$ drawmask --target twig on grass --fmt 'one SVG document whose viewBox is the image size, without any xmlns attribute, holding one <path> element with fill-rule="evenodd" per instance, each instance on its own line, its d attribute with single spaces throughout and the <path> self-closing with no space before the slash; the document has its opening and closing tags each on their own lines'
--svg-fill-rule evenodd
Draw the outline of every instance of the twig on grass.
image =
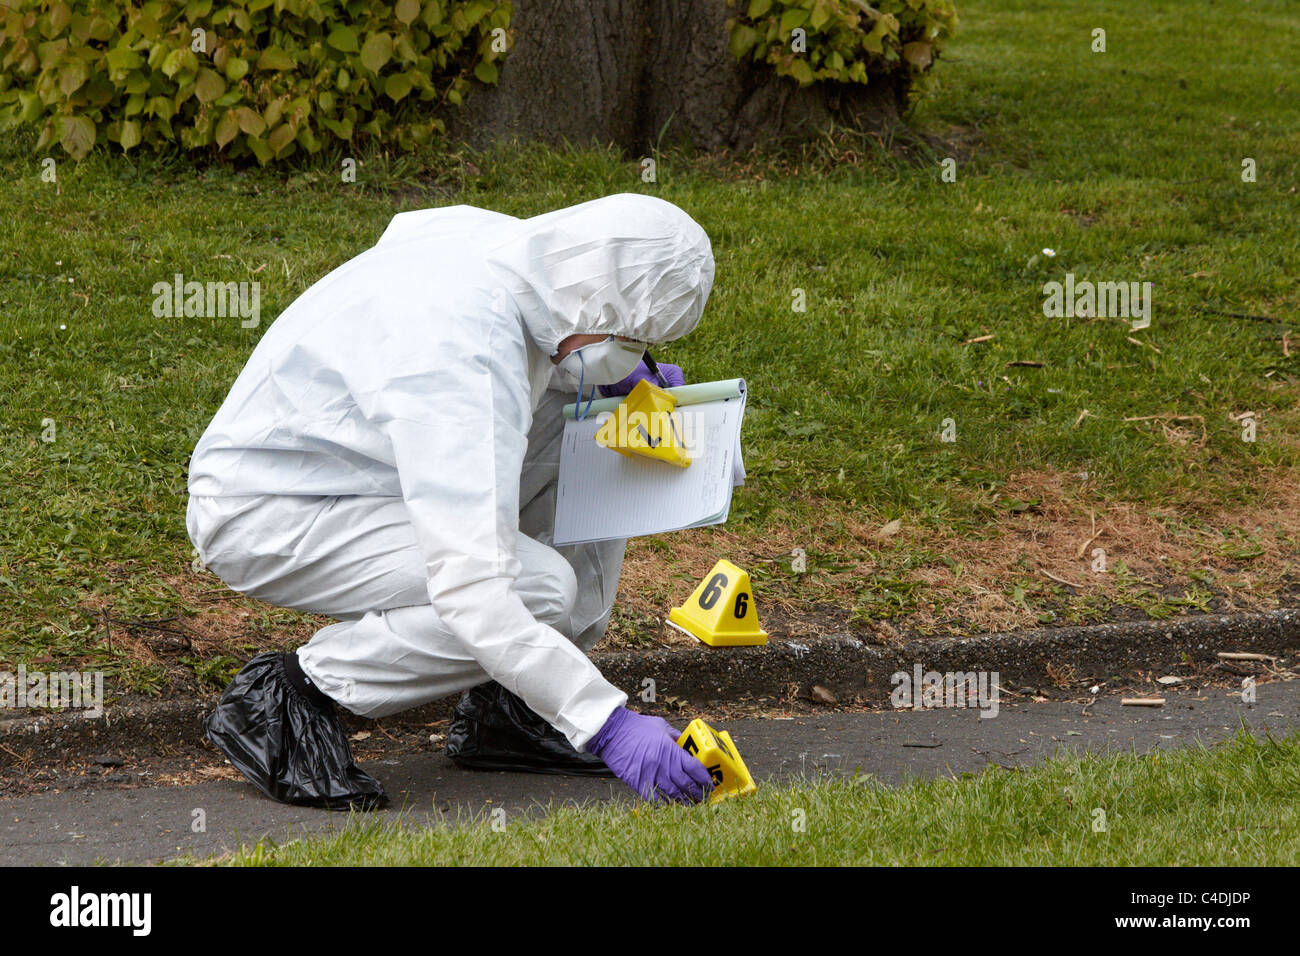
<svg viewBox="0 0 1300 956">
<path fill-rule="evenodd" d="M 1282 320 L 1269 316 L 1226 311 L 1205 307 L 1201 307 L 1199 311 L 1201 312 L 1243 319 L 1274 322 L 1280 322 Z"/>
<path fill-rule="evenodd" d="M 1081 559 L 1085 556 L 1088 546 L 1099 537 L 1100 533 L 1096 530 L 1095 513 L 1090 511 L 1091 532 L 1091 536 L 1079 546 L 1076 552 L 1076 559 Z"/>
<path fill-rule="evenodd" d="M 1053 574 L 1045 569 L 1039 567 L 1038 572 L 1053 580 L 1077 590 L 1082 590 L 1082 586 Z"/>
</svg>

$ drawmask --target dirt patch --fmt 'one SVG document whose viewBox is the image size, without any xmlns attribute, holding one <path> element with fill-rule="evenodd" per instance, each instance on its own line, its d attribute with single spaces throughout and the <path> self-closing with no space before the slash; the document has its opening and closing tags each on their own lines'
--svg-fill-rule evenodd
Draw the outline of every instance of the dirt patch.
<svg viewBox="0 0 1300 956">
<path fill-rule="evenodd" d="M 690 643 L 691 639 L 660 623 L 669 606 L 682 603 L 717 559 L 724 556 L 750 572 L 765 628 L 793 636 L 851 629 L 884 644 L 908 635 L 989 633 L 1048 625 L 1165 618 L 1187 613 L 1270 610 L 1293 603 L 1300 588 L 1300 484 L 1290 470 L 1259 471 L 1249 504 L 1202 501 L 1167 504 L 1105 499 L 1082 474 L 1021 471 L 973 505 L 989 519 L 967 534 L 942 524 L 920 525 L 847 512 L 840 501 L 810 501 L 804 511 L 821 516 L 800 526 L 776 520 L 757 541 L 724 529 L 700 529 L 630 542 L 620 587 L 620 601 L 610 643 L 626 641 L 630 622 L 644 639 L 647 626 L 656 644 Z M 804 550 L 807 572 L 793 570 L 795 548 Z"/>
<path fill-rule="evenodd" d="M 1169 618 L 1190 613 L 1270 610 L 1300 601 L 1300 483 L 1289 469 L 1259 470 L 1246 503 L 1206 501 L 1142 502 L 1107 499 L 1085 475 L 1064 472 L 1018 471 L 995 491 L 954 490 L 979 518 L 961 528 L 935 520 L 919 525 L 908 515 L 871 515 L 837 500 L 804 499 L 795 503 L 808 521 L 777 513 L 759 535 L 718 526 L 630 541 L 605 649 L 694 645 L 693 639 L 663 623 L 669 608 L 682 603 L 721 556 L 749 571 L 763 627 L 789 640 L 848 630 L 873 643 L 886 644 L 917 637 L 1001 632 L 1033 627 Z M 167 677 L 156 693 L 221 689 L 242 663 L 263 650 L 297 647 L 331 619 L 276 608 L 231 592 L 209 573 L 186 571 L 163 576 L 187 613 L 162 619 L 125 619 L 108 607 L 88 608 L 102 620 L 114 651 Z M 806 572 L 794 570 L 797 548 L 805 554 Z"/>
</svg>

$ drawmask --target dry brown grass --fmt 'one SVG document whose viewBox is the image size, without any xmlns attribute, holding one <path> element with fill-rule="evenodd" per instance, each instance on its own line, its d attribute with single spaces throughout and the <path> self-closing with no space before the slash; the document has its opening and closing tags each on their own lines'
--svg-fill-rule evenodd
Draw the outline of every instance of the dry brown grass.
<svg viewBox="0 0 1300 956">
<path fill-rule="evenodd" d="M 1041 625 L 1040 614 L 1050 607 L 1063 622 L 1072 609 L 1084 620 L 1118 607 L 1135 609 L 1181 595 L 1201 575 L 1210 579 L 1199 584 L 1215 594 L 1214 610 L 1255 610 L 1278 606 L 1279 593 L 1295 572 L 1300 529 L 1300 482 L 1291 471 L 1260 471 L 1250 506 L 1231 506 L 1205 501 L 1178 505 L 1103 499 L 1073 473 L 1015 472 L 998 492 L 1002 500 L 1038 501 L 1031 509 L 990 518 L 977 539 L 940 527 L 917 527 L 904 520 L 898 531 L 882 536 L 883 517 L 843 512 L 837 501 L 809 509 L 823 517 L 799 529 L 779 522 L 755 542 L 722 529 L 699 529 L 663 537 L 669 552 L 653 541 L 630 542 L 620 590 L 620 611 L 643 617 L 662 616 L 670 605 L 681 603 L 718 558 L 725 557 L 751 572 L 760 609 L 776 607 L 804 618 L 805 632 L 844 625 L 833 616 L 809 614 L 810 607 L 827 605 L 849 612 L 863 584 L 882 574 L 914 585 L 912 600 L 895 621 L 861 620 L 857 624 L 883 642 L 897 639 L 899 626 L 918 631 L 992 632 Z M 789 571 L 789 553 L 797 546 L 809 552 L 808 573 L 796 579 Z M 1094 549 L 1104 550 L 1106 572 L 1093 571 Z M 665 627 L 667 643 L 691 640 Z M 1242 546 L 1259 554 L 1241 557 Z M 917 566 L 906 570 L 910 551 Z M 1025 591 L 1018 604 L 1014 586 Z"/>
<path fill-rule="evenodd" d="M 803 512 L 818 515 L 808 523 L 778 518 L 760 535 L 745 536 L 722 526 L 630 541 L 615 614 L 604 646 L 689 645 L 694 641 L 662 622 L 670 607 L 682 603 L 717 560 L 725 557 L 750 572 L 763 627 L 777 635 L 794 638 L 850 628 L 878 643 L 898 642 L 906 633 L 984 633 L 1040 626 L 1048 609 L 1059 623 L 1141 615 L 1145 611 L 1178 612 L 1178 600 L 1190 586 L 1211 594 L 1213 611 L 1261 610 L 1283 604 L 1297 567 L 1297 544 L 1300 540 L 1300 482 L 1292 471 L 1259 471 L 1249 506 L 1198 500 L 1176 504 L 1107 500 L 1073 473 L 1017 472 L 987 502 L 990 516 L 973 537 L 945 527 L 918 527 L 905 516 L 894 531 L 884 516 L 846 510 L 838 500 L 804 502 Z M 253 648 L 294 646 L 308 639 L 328 618 L 278 611 L 224 589 L 214 577 L 185 571 L 165 577 L 193 614 L 160 626 L 181 629 L 184 638 L 148 625 L 113 625 L 113 642 L 143 662 L 162 663 L 184 653 L 203 658 L 221 654 L 244 660 Z M 902 607 L 883 614 L 863 597 L 882 582 L 902 582 L 911 591 Z M 797 547 L 807 551 L 808 571 L 797 576 L 790 571 L 790 554 Z M 1108 571 L 1099 574 L 1092 568 L 1094 548 L 1104 549 Z M 1013 500 L 1036 503 L 1027 510 L 1008 512 L 998 504 Z M 1259 553 L 1243 557 L 1242 546 Z"/>
</svg>

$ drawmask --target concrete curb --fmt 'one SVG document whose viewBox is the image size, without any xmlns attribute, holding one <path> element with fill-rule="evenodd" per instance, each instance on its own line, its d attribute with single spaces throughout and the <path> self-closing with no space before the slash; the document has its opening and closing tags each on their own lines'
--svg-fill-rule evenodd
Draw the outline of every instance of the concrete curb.
<svg viewBox="0 0 1300 956">
<path fill-rule="evenodd" d="M 1136 679 L 1143 672 L 1167 673 L 1175 668 L 1216 664 L 1219 651 L 1243 651 L 1286 656 L 1300 649 L 1300 607 L 1262 613 L 1231 615 L 1201 615 L 1184 619 L 1036 629 L 1027 631 L 909 641 L 887 646 L 867 644 L 847 631 L 802 641 L 773 641 L 765 647 L 722 650 L 704 647 L 606 653 L 598 660 L 603 674 L 635 699 L 647 677 L 655 681 L 655 693 L 701 702 L 786 694 L 794 682 L 805 695 L 814 683 L 832 690 L 841 700 L 856 697 L 867 703 L 887 704 L 894 687 L 890 675 L 921 665 L 924 670 L 941 672 L 998 671 L 1003 686 L 1038 688 L 1056 683 L 1047 666 L 1059 673 L 1072 671 L 1079 681 Z"/>
<path fill-rule="evenodd" d="M 1141 673 L 1215 664 L 1218 651 L 1247 651 L 1288 657 L 1300 649 L 1300 607 L 1262 613 L 1198 616 L 1166 621 L 1144 621 L 909 641 L 890 646 L 870 645 L 847 631 L 800 641 L 774 639 L 766 647 L 715 649 L 706 646 L 598 653 L 593 658 L 609 681 L 625 690 L 635 706 L 652 679 L 656 698 L 668 696 L 695 704 L 787 695 L 795 684 L 804 695 L 817 683 L 841 698 L 886 705 L 894 688 L 890 675 L 919 666 L 930 672 L 997 671 L 1004 688 L 1034 688 L 1055 683 L 1048 665 L 1057 673 L 1072 671 L 1079 681 L 1137 679 Z M 200 742 L 203 718 L 216 700 L 215 694 L 178 700 L 128 700 L 108 708 L 102 718 L 88 719 L 77 713 L 54 713 L 0 720 L 0 767 L 13 766 L 27 759 L 50 760 L 70 751 L 80 756 L 121 750 L 167 752 Z M 386 720 L 388 726 L 419 725 L 448 715 L 455 701 L 449 698 Z M 361 727 L 368 722 L 345 714 L 345 724 Z"/>
</svg>

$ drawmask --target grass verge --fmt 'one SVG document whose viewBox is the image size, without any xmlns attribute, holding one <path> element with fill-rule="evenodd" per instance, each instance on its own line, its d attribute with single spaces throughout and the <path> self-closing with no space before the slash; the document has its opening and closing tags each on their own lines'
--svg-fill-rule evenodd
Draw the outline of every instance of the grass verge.
<svg viewBox="0 0 1300 956">
<path fill-rule="evenodd" d="M 746 375 L 752 388 L 745 438 L 749 476 L 727 527 L 636 542 L 611 639 L 628 645 L 664 637 L 655 622 L 723 552 L 751 564 L 759 597 L 868 629 L 883 621 L 921 633 L 1272 606 L 1289 601 L 1295 586 L 1294 491 L 1300 447 L 1300 352 L 1290 344 L 1297 311 L 1300 104 L 1293 88 L 1300 43 L 1287 0 L 1248 3 L 975 0 L 962 4 L 962 32 L 936 73 L 942 86 L 912 117 L 932 146 L 902 158 L 880 140 L 832 137 L 790 157 L 660 155 L 657 184 L 640 181 L 638 159 L 595 149 L 524 148 L 491 155 L 362 156 L 357 183 L 341 183 L 335 155 L 285 171 L 243 170 L 154 157 L 96 153 L 80 164 L 59 161 L 56 183 L 45 182 L 29 136 L 0 142 L 0 206 L 7 212 L 0 250 L 0 667 L 100 667 L 127 689 L 156 693 L 200 682 L 219 687 L 241 658 L 307 637 L 320 621 L 237 598 L 192 563 L 183 523 L 189 453 L 268 323 L 315 280 L 373 243 L 395 212 L 461 201 L 526 216 L 618 191 L 646 190 L 685 207 L 711 234 L 718 279 L 701 329 L 662 353 L 696 380 Z M 1044 282 L 1078 279 L 1154 283 L 1152 325 L 1139 331 L 1123 318 L 1043 316 Z M 260 281 L 262 320 L 154 317 L 152 287 L 179 274 L 200 281 Z M 807 575 L 787 568 L 793 547 L 808 553 Z M 955 182 L 941 179 L 947 147 L 959 160 Z M 1107 53 L 1092 53 L 1092 30 L 1107 29 Z M 1255 161 L 1257 181 L 1242 182 L 1243 159 Z M 1107 551 L 1106 570 L 1095 570 L 1093 546 Z"/>
<path fill-rule="evenodd" d="M 428 829 L 357 818 L 336 834 L 281 845 L 265 840 L 219 862 L 235 866 L 340 865 L 422 866 L 575 865 L 703 866 L 838 865 L 1294 865 L 1300 861 L 1300 811 L 1294 798 L 1300 783 L 1300 736 L 1258 739 L 1243 730 L 1236 738 L 1212 748 L 1197 747 L 1148 754 L 1064 755 L 1032 769 L 1013 771 L 991 767 L 981 774 L 887 788 L 866 777 L 836 778 L 763 786 L 749 799 L 693 808 L 619 805 L 561 806 L 511 819 L 488 812 Z"/>
</svg>

